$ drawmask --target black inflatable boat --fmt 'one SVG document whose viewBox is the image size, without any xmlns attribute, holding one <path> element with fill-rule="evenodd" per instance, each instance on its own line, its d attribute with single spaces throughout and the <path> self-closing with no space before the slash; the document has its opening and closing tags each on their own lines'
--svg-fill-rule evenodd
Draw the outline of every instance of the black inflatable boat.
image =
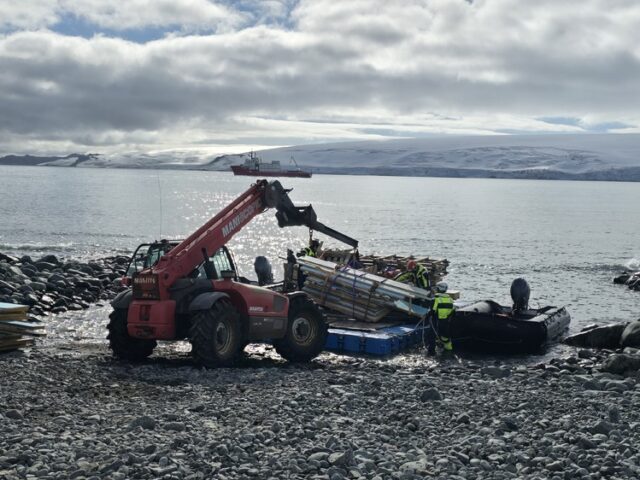
<svg viewBox="0 0 640 480">
<path fill-rule="evenodd" d="M 449 322 L 450 333 L 454 346 L 467 349 L 500 353 L 534 353 L 541 350 L 546 344 L 558 340 L 570 324 L 570 315 L 564 307 L 557 307 L 549 306 L 538 309 L 524 309 L 514 312 L 511 307 L 502 306 L 495 302 L 489 300 L 479 302 L 456 310 L 455 314 Z M 446 326 L 442 325 L 444 336 Z"/>
</svg>

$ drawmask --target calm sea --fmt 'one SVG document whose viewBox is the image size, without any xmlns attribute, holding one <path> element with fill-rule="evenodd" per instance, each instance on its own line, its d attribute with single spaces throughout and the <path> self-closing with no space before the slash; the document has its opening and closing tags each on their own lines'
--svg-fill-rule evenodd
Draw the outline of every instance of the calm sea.
<svg viewBox="0 0 640 480">
<path fill-rule="evenodd" d="M 312 203 L 321 222 L 360 240 L 361 253 L 428 255 L 447 258 L 451 263 L 447 280 L 467 300 L 492 299 L 509 304 L 509 285 L 515 277 L 524 276 L 532 286 L 532 305 L 567 305 L 573 317 L 572 331 L 589 323 L 637 319 L 640 315 L 640 294 L 612 284 L 612 277 L 626 266 L 640 268 L 640 186 L 636 183 L 583 182 L 316 175 L 311 179 L 281 179 L 284 186 L 293 189 L 291 197 L 298 204 Z M 249 186 L 253 180 L 249 177 L 234 177 L 230 173 L 0 166 L 0 251 L 16 254 L 54 253 L 63 257 L 89 258 L 131 252 L 139 242 L 162 238 L 180 238 L 189 234 Z M 272 212 L 267 212 L 256 219 L 230 242 L 243 275 L 254 278 L 253 259 L 258 253 L 269 257 L 276 271 L 288 247 L 298 251 L 307 241 L 308 231 L 301 227 L 279 230 Z M 325 238 L 327 245 L 336 243 Z"/>
</svg>

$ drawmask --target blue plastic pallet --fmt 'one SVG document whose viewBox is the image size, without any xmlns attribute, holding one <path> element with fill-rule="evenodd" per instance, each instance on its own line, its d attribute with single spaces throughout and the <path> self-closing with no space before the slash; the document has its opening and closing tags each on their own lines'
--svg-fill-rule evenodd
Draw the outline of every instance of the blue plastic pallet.
<svg viewBox="0 0 640 480">
<path fill-rule="evenodd" d="M 400 353 L 422 343 L 423 333 L 423 328 L 412 324 L 381 328 L 375 331 L 368 331 L 338 328 L 329 328 L 327 342 L 324 349 L 342 353 L 359 353 L 380 356 L 385 356 Z M 425 334 L 429 327 L 424 327 Z"/>
</svg>

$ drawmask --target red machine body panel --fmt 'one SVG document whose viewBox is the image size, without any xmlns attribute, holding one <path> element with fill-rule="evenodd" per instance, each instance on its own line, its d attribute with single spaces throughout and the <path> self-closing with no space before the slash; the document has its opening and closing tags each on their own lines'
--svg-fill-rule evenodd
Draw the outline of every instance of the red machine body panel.
<svg viewBox="0 0 640 480">
<path fill-rule="evenodd" d="M 287 316 L 289 301 L 287 296 L 262 287 L 238 282 L 228 279 L 213 281 L 214 291 L 226 293 L 230 297 L 231 301 L 240 312 L 250 316 L 270 317 L 273 316 Z"/>
<path fill-rule="evenodd" d="M 133 300 L 129 307 L 127 321 L 127 330 L 130 337 L 137 338 L 147 339 L 170 340 L 175 339 L 176 334 L 175 317 L 176 302 L 173 300 L 154 301 L 142 300 Z"/>
<path fill-rule="evenodd" d="M 282 338 L 286 333 L 289 304 L 289 298 L 279 293 L 260 287 L 237 282 L 225 279 L 213 281 L 215 291 L 226 293 L 230 298 L 235 307 L 249 318 L 248 331 L 248 340 L 254 340 L 268 338 Z"/>
</svg>

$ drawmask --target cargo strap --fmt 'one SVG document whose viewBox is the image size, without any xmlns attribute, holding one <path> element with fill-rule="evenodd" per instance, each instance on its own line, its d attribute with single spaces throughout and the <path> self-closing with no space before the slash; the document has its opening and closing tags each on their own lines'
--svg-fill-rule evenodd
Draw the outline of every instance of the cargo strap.
<svg viewBox="0 0 640 480">
<path fill-rule="evenodd" d="M 356 295 L 357 291 L 355 285 L 356 287 L 356 281 L 360 278 L 367 275 L 367 274 L 368 273 L 364 272 L 360 275 L 354 275 L 352 286 L 352 315 L 355 320 L 355 316 L 356 302 Z M 365 312 L 365 317 L 366 315 L 366 310 Z"/>
<path fill-rule="evenodd" d="M 327 297 L 335 281 L 336 275 L 332 274 L 333 273 L 329 273 L 325 276 L 322 291 L 322 296 L 323 294 L 321 305 L 323 305 L 326 303 Z M 330 285 L 326 285 L 329 283 L 329 279 L 331 279 L 332 280 Z"/>
<path fill-rule="evenodd" d="M 368 318 L 368 312 L 371 298 L 373 294 L 378 288 L 378 287 L 384 283 L 387 279 L 386 278 L 381 281 L 380 282 L 376 281 L 373 282 L 372 286 L 369 290 L 367 301 L 365 309 L 364 321 L 366 322 Z"/>
</svg>

